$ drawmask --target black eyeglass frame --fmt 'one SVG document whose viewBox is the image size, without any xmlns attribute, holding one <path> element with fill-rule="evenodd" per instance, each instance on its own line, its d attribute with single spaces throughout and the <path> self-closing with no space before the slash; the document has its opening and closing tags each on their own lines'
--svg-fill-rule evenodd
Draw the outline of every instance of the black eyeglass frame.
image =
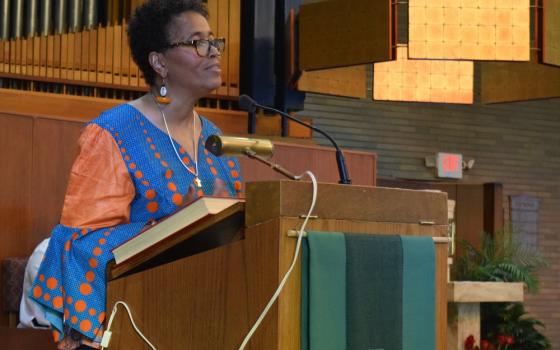
<svg viewBox="0 0 560 350">
<path fill-rule="evenodd" d="M 209 57 L 212 46 L 217 49 L 220 55 L 225 51 L 226 38 L 216 38 L 214 39 L 199 39 L 189 40 L 178 42 L 172 43 L 167 45 L 167 48 L 173 48 L 185 46 L 186 47 L 195 47 L 197 54 L 201 57 Z M 199 43 L 204 43 L 206 42 L 208 43 L 208 47 L 206 55 L 202 55 L 199 51 Z"/>
</svg>

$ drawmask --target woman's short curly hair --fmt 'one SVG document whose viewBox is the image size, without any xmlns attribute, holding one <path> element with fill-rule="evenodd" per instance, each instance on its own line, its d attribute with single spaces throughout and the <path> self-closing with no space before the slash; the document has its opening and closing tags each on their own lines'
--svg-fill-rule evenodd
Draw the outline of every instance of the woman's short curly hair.
<svg viewBox="0 0 560 350">
<path fill-rule="evenodd" d="M 128 35 L 132 56 L 137 65 L 144 75 L 146 83 L 151 86 L 155 85 L 156 81 L 156 74 L 150 65 L 148 56 L 150 52 L 164 52 L 167 48 L 169 40 L 170 25 L 176 17 L 187 11 L 194 11 L 208 19 L 208 12 L 204 3 L 200 0 L 148 0 L 143 4 L 136 8 L 135 12 L 128 26 Z"/>
</svg>

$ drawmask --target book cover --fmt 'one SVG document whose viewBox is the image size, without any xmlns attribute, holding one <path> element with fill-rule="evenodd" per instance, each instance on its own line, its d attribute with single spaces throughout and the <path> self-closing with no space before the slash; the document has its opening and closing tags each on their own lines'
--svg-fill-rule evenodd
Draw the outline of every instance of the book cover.
<svg viewBox="0 0 560 350">
<path fill-rule="evenodd" d="M 243 199 L 236 198 L 216 197 L 202 197 L 171 214 L 153 225 L 147 227 L 137 235 L 126 241 L 112 250 L 117 265 L 131 258 L 141 252 L 159 243 L 192 224 L 209 216 L 217 215 L 222 212 L 238 203 L 244 203 Z"/>
</svg>

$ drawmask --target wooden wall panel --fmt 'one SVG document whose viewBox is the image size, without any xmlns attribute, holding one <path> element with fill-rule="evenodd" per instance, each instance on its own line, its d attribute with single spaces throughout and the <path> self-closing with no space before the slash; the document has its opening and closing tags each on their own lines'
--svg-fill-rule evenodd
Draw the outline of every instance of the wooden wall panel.
<svg viewBox="0 0 560 350">
<path fill-rule="evenodd" d="M 2 227 L 0 231 L 0 259 L 9 256 L 23 256 L 30 253 L 26 238 L 27 234 L 31 229 L 30 189 L 31 181 L 30 171 L 32 162 L 32 150 L 33 124 L 31 119 L 18 117 L 10 114 L 0 113 L 0 158 L 2 162 L 3 174 L 0 189 L 0 222 Z M 7 313 L 0 312 L 0 327 L 8 324 Z M 3 306 L 0 302 L 0 311 Z M 0 299 L 2 291 L 0 288 Z"/>
<path fill-rule="evenodd" d="M 462 183 L 458 184 L 446 183 L 448 184 L 429 183 L 428 188 L 434 188 L 448 193 L 448 198 L 456 201 L 455 210 L 456 238 L 455 242 L 456 250 L 455 256 L 459 256 L 463 254 L 463 250 L 460 242 L 465 240 L 478 247 L 481 246 L 484 228 L 498 226 L 495 220 L 501 218 L 503 221 L 503 209 L 488 214 L 487 210 L 495 209 L 494 203 L 490 204 L 487 200 L 485 190 L 494 189 L 493 184 L 468 184 Z M 498 205 L 502 206 L 501 198 Z M 486 203 L 491 207 L 484 207 Z M 503 226 L 503 222 L 499 228 Z"/>
<path fill-rule="evenodd" d="M 462 253 L 460 241 L 465 240 L 476 246 L 480 247 L 482 242 L 483 232 L 493 233 L 503 228 L 503 203 L 502 198 L 496 196 L 501 194 L 502 185 L 498 183 L 475 184 L 457 183 L 420 182 L 414 181 L 381 179 L 378 185 L 386 187 L 394 187 L 416 189 L 435 189 L 448 193 L 448 199 L 456 201 L 455 212 L 456 236 L 456 256 L 461 255 Z"/>
<path fill-rule="evenodd" d="M 240 45 L 241 35 L 240 31 L 241 15 L 241 4 L 240 0 L 230 0 L 229 7 L 229 16 L 228 20 L 229 28 L 229 33 L 227 47 L 229 53 L 227 57 L 229 70 L 228 73 L 228 96 L 239 96 L 239 85 L 240 79 L 239 75 L 240 67 Z"/>
<path fill-rule="evenodd" d="M 96 81 L 101 83 L 105 83 L 106 55 L 105 53 L 106 49 L 106 37 L 107 29 L 104 27 L 98 27 L 98 40 L 97 42 L 98 48 L 96 52 L 97 57 L 96 74 L 97 74 Z"/>
<path fill-rule="evenodd" d="M 60 68 L 61 66 L 60 77 L 62 79 L 66 79 L 68 75 L 69 63 L 68 55 L 69 39 L 69 34 L 61 34 L 61 63 Z"/>
<path fill-rule="evenodd" d="M 226 38 L 227 43 L 229 39 L 229 27 L 228 23 L 229 11 L 230 10 L 229 5 L 230 5 L 228 0 L 218 0 L 217 12 L 213 15 L 217 17 L 217 27 L 213 29 L 217 34 L 217 36 Z M 227 95 L 228 91 L 229 69 L 229 62 L 228 58 L 230 54 L 229 50 L 225 51 L 221 61 L 222 81 L 222 86 L 217 89 L 217 95 Z"/>
<path fill-rule="evenodd" d="M 475 90 L 478 88 L 480 97 L 478 102 L 487 103 L 491 103 L 556 97 L 560 97 L 560 67 L 539 64 L 534 58 L 532 62 L 475 62 L 475 71 L 479 72 L 480 80 L 480 84 L 477 88 L 475 84 Z"/>
<path fill-rule="evenodd" d="M 309 170 L 314 173 L 318 181 L 325 182 L 338 183 L 339 179 L 338 171 L 334 149 L 329 147 L 298 145 L 280 142 L 274 142 L 275 154 L 271 160 L 287 169 L 297 175 Z M 346 162 L 350 179 L 354 185 L 364 185 L 375 186 L 376 182 L 376 157 L 374 153 L 346 150 L 344 151 Z M 241 158 L 240 161 L 241 170 L 245 181 L 252 181 L 272 179 L 285 179 L 285 177 L 275 172 L 268 167 L 254 160 L 246 158 Z"/>
<path fill-rule="evenodd" d="M 243 336 L 244 325 L 248 325 L 250 321 L 247 316 L 247 310 L 255 308 L 247 301 L 247 273 L 246 254 L 240 241 L 172 263 L 174 268 L 165 270 L 164 265 L 140 274 L 136 274 L 108 282 L 107 298 L 109 307 L 117 300 L 125 300 L 130 307 L 137 312 L 136 321 L 142 324 L 142 330 L 157 348 L 178 349 L 234 349 L 238 347 Z M 125 312 L 119 312 L 113 325 L 117 331 L 112 339 L 111 349 L 144 349 L 143 342 L 139 337 L 134 337 Z M 168 314 L 188 322 L 169 322 Z M 166 301 L 162 303 L 145 303 L 146 298 Z M 227 278 L 228 275 L 240 278 Z M 129 288 L 132 284 L 137 288 Z"/>
<path fill-rule="evenodd" d="M 81 80 L 82 58 L 82 50 L 83 32 L 75 32 L 74 35 L 74 42 L 73 40 L 74 45 L 73 68 L 73 75 L 71 78 L 74 80 Z"/>
<path fill-rule="evenodd" d="M 503 185 L 500 183 L 485 183 L 483 192 L 484 194 L 484 203 L 483 207 L 484 213 L 483 226 L 484 232 L 493 234 L 504 229 L 504 220 Z"/>
<path fill-rule="evenodd" d="M 482 234 L 484 230 L 484 188 L 482 185 L 474 184 L 463 184 L 457 187 L 456 212 L 456 217 L 457 237 L 459 237 L 473 243 L 479 247 L 481 246 L 482 238 Z M 457 243 L 457 254 L 461 255 L 461 245 Z"/>
<path fill-rule="evenodd" d="M 54 36 L 53 49 L 53 77 L 57 79 L 61 78 L 60 77 L 61 59 L 61 47 L 62 43 L 61 42 L 62 36 L 58 34 Z"/>
<path fill-rule="evenodd" d="M 21 54 L 22 58 L 21 67 L 21 71 L 22 75 L 26 75 L 29 74 L 28 69 L 27 71 L 28 57 L 29 53 L 28 52 L 28 44 L 29 40 L 25 40 L 22 46 L 22 52 Z"/>
<path fill-rule="evenodd" d="M 352 0 L 336 0 L 323 2 L 306 4 L 300 7 L 299 20 L 299 58 L 300 68 L 304 70 L 322 69 L 362 64 L 373 62 L 386 61 L 391 59 L 390 10 L 390 1 Z"/>
<path fill-rule="evenodd" d="M 207 0 L 206 5 L 209 13 L 209 17 L 208 22 L 210 26 L 211 29 L 217 33 L 218 27 L 218 1 L 220 0 Z"/>
<path fill-rule="evenodd" d="M 48 51 L 47 53 L 48 48 L 47 37 L 41 36 L 39 41 L 40 43 L 40 55 L 39 53 L 40 58 L 39 75 L 42 77 L 46 77 L 47 73 L 47 68 L 46 70 Z"/>
<path fill-rule="evenodd" d="M 32 245 L 39 243 L 41 239 L 49 235 L 51 230 L 59 221 L 68 179 L 69 173 L 77 151 L 77 140 L 84 122 L 74 121 L 65 121 L 42 118 L 36 118 L 34 127 L 33 144 L 33 180 L 32 187 L 33 199 L 31 204 L 33 216 L 32 222 L 33 226 L 31 241 Z"/>
<path fill-rule="evenodd" d="M 75 120 L 87 121 L 96 117 L 103 111 L 114 106 L 121 101 L 97 98 L 92 98 L 54 94 L 49 94 L 34 92 L 28 92 L 4 89 L 0 89 L 0 111 L 3 112 L 27 116 L 50 117 L 57 119 Z M 21 103 L 22 100 L 33 101 L 33 103 Z"/>
<path fill-rule="evenodd" d="M 112 85 L 114 76 L 113 74 L 114 68 L 114 59 L 115 45 L 114 36 L 115 26 L 107 26 L 105 34 L 105 64 L 103 68 L 103 72 L 105 73 L 105 77 L 104 82 Z"/>
<path fill-rule="evenodd" d="M 54 64 L 55 36 L 51 35 L 47 37 L 47 77 L 52 78 L 54 77 L 54 71 L 53 68 Z"/>
<path fill-rule="evenodd" d="M 29 349 L 38 350 L 54 350 L 57 348 L 55 343 L 52 340 L 52 333 L 50 330 L 28 329 L 22 329 L 3 327 L 0 326 L 0 338 L 2 343 L 2 349 L 20 349 L 25 350 Z"/>
<path fill-rule="evenodd" d="M 130 66 L 131 54 L 128 42 L 127 30 L 123 29 L 121 33 L 121 49 L 122 53 L 121 60 L 121 72 L 118 74 L 121 75 L 121 85 L 130 85 Z M 123 23 L 123 28 L 127 28 L 126 19 Z"/>
<path fill-rule="evenodd" d="M 6 41 L 4 40 L 0 40 L 0 73 L 3 72 L 4 72 L 5 53 L 5 49 L 4 49 Z"/>
<path fill-rule="evenodd" d="M 9 41 L 9 62 L 15 62 L 16 58 L 16 41 L 12 39 L 12 40 Z M 11 73 L 16 73 L 14 64 L 9 64 L 8 66 L 8 70 L 5 71 Z"/>
<path fill-rule="evenodd" d="M 113 43 L 114 47 L 113 56 L 111 57 L 112 61 L 112 79 L 114 80 L 111 82 L 115 85 L 121 85 L 122 69 L 123 43 L 122 45 L 123 30 L 122 26 L 116 25 L 113 29 Z"/>
<path fill-rule="evenodd" d="M 81 51 L 80 55 L 81 55 L 80 59 L 81 65 L 80 63 L 79 69 L 81 74 L 79 79 L 83 81 L 88 81 L 89 79 L 88 71 L 89 67 L 89 59 L 91 54 L 89 50 L 90 50 L 90 43 L 93 39 L 90 31 L 81 31 L 81 46 L 80 51 Z"/>
<path fill-rule="evenodd" d="M 84 122 L 97 117 L 100 113 L 126 101 L 97 98 L 42 93 L 0 89 L 0 111 L 23 115 L 44 117 Z M 197 107 L 197 111 L 202 115 L 210 119 L 226 134 L 235 134 L 242 135 L 247 133 L 247 112 L 240 111 Z M 278 116 L 265 116 L 257 115 L 257 134 L 271 136 L 280 135 L 280 120 Z M 290 121 L 289 126 L 289 136 L 309 139 L 311 135 L 310 130 Z M 30 104 L 23 104 L 19 101 L 23 99 L 33 99 L 34 103 Z M 305 117 L 299 117 L 306 122 L 311 120 Z"/>
<path fill-rule="evenodd" d="M 560 66 L 560 0 L 544 0 L 543 21 L 543 62 L 549 64 Z"/>
<path fill-rule="evenodd" d="M 344 67 L 324 70 L 308 71 L 304 71 L 298 81 L 298 90 L 301 91 L 358 98 L 367 98 L 366 92 L 367 88 L 366 77 L 367 72 L 365 64 L 360 66 Z"/>
</svg>

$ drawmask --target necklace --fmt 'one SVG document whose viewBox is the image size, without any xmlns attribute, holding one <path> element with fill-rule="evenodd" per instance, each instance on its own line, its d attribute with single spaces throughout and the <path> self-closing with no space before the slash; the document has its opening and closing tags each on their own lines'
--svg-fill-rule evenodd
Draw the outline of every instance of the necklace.
<svg viewBox="0 0 560 350">
<path fill-rule="evenodd" d="M 167 132 L 168 137 L 175 153 L 180 162 L 184 167 L 187 171 L 195 176 L 194 180 L 193 180 L 197 188 L 202 188 L 202 182 L 199 177 L 198 166 L 197 153 L 197 146 L 195 128 L 195 123 L 197 114 L 193 110 L 193 146 L 194 158 L 195 170 L 194 172 L 189 168 L 187 166 L 183 161 L 178 152 L 176 148 L 169 129 L 164 112 L 160 105 L 154 97 L 154 101 L 160 112 Z"/>
</svg>

